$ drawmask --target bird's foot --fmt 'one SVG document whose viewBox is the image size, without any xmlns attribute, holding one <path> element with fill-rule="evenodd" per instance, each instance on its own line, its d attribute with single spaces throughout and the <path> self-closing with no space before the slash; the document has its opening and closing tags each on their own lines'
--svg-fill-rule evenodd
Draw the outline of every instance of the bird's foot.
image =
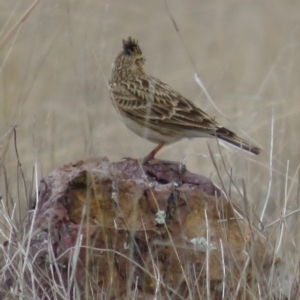
<svg viewBox="0 0 300 300">
<path fill-rule="evenodd" d="M 160 165 L 166 166 L 170 168 L 179 172 L 180 173 L 182 173 L 186 171 L 186 166 L 184 163 L 176 161 L 171 161 L 161 160 L 154 158 L 148 161 L 144 162 L 143 161 L 143 165 L 151 166 Z"/>
</svg>

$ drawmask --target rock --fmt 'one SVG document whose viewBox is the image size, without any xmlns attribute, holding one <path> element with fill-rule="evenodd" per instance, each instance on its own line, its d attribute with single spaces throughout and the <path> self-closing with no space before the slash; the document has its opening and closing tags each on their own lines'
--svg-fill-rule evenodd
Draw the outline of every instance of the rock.
<svg viewBox="0 0 300 300">
<path fill-rule="evenodd" d="M 223 197 L 221 191 L 207 178 L 191 173 L 178 163 L 154 160 L 142 167 L 137 160 L 127 159 L 111 164 L 107 158 L 97 158 L 66 165 L 53 171 L 41 181 L 38 195 L 33 199 L 32 208 L 24 224 L 24 230 L 29 246 L 28 259 L 31 267 L 26 270 L 28 283 L 35 286 L 36 295 L 42 299 L 56 298 L 85 299 L 147 299 L 168 299 L 226 299 L 254 299 L 253 291 L 250 287 L 258 284 L 258 279 L 264 278 L 265 282 L 260 281 L 260 286 L 268 285 L 267 280 L 274 262 L 273 249 L 258 231 L 242 214 L 233 200 L 228 200 Z M 11 271 L 7 276 L 6 285 L 11 288 L 13 283 Z M 269 290 L 261 288 L 257 295 L 269 295 Z M 11 247 L 12 254 L 15 248 Z"/>
</svg>

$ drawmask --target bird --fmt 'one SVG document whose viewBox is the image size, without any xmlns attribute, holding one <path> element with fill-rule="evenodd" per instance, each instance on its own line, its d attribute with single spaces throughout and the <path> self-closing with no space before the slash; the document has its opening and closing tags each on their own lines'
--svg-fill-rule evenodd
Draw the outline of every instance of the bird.
<svg viewBox="0 0 300 300">
<path fill-rule="evenodd" d="M 153 159 L 159 150 L 165 145 L 173 143 L 185 138 L 196 138 L 200 137 L 213 138 L 217 138 L 251 153 L 257 155 L 261 152 L 260 148 L 241 138 L 230 130 L 218 124 L 215 120 L 189 100 L 162 81 L 144 72 L 144 67 L 145 59 L 141 49 L 137 40 L 129 36 L 128 38 L 123 40 L 123 49 L 116 57 L 109 82 L 110 95 L 112 103 L 122 118 L 125 125 L 136 134 L 145 139 L 157 144 L 157 146 L 148 154 L 143 158 L 143 163 L 146 163 Z"/>
</svg>

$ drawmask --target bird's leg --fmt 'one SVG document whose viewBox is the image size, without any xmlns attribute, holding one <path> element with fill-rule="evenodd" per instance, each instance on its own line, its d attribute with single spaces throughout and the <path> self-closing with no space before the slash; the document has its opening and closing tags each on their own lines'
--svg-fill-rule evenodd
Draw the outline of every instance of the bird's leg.
<svg viewBox="0 0 300 300">
<path fill-rule="evenodd" d="M 147 163 L 148 162 L 154 158 L 154 157 L 157 153 L 164 145 L 164 143 L 161 143 L 157 145 L 149 154 L 145 156 L 143 160 L 143 164 Z"/>
</svg>

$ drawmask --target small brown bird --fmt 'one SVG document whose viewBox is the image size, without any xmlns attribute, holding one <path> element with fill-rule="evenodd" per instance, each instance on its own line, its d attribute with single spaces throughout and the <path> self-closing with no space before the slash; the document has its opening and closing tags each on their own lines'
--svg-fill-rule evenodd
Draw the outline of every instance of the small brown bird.
<svg viewBox="0 0 300 300">
<path fill-rule="evenodd" d="M 169 144 L 185 138 L 209 137 L 213 138 L 216 137 L 242 149 L 258 155 L 262 149 L 252 145 L 245 140 L 239 137 L 233 132 L 221 126 L 212 118 L 179 93 L 163 82 L 145 73 L 143 68 L 145 60 L 137 40 L 130 37 L 123 41 L 123 50 L 116 58 L 109 85 L 113 104 L 122 117 L 124 122 L 127 127 L 138 135 L 150 141 L 159 144 L 144 158 L 143 163 L 153 159 L 156 154 L 165 144 Z"/>
</svg>

